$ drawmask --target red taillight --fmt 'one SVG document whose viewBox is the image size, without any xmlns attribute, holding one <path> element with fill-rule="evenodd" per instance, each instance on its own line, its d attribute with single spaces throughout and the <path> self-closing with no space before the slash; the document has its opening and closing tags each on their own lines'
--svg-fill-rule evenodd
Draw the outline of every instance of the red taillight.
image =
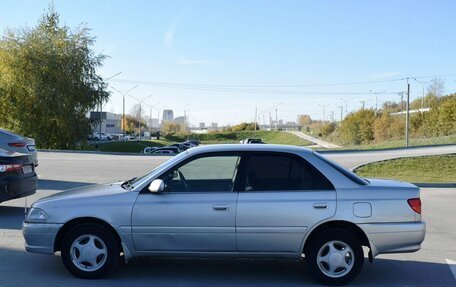
<svg viewBox="0 0 456 287">
<path fill-rule="evenodd" d="M 421 202 L 420 198 L 411 198 L 413 199 L 408 199 L 408 203 L 413 210 L 417 213 L 421 214 Z"/>
<path fill-rule="evenodd" d="M 14 171 L 20 171 L 21 167 L 21 165 L 19 164 L 5 164 L 7 165 L 0 164 L 0 173 Z"/>
<path fill-rule="evenodd" d="M 26 146 L 26 142 L 16 142 L 14 143 L 9 143 L 7 144 L 11 147 L 24 147 Z"/>
</svg>

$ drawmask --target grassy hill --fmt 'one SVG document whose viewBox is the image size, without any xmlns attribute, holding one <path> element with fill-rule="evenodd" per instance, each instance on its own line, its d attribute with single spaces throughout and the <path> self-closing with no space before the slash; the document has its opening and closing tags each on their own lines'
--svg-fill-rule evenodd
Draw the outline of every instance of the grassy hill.
<svg viewBox="0 0 456 287">
<path fill-rule="evenodd" d="M 456 154 L 450 154 L 446 155 L 439 155 L 404 158 L 389 160 L 368 164 L 360 167 L 355 170 L 357 174 L 363 177 L 388 178 L 418 183 L 454 183 L 456 180 Z"/>
</svg>

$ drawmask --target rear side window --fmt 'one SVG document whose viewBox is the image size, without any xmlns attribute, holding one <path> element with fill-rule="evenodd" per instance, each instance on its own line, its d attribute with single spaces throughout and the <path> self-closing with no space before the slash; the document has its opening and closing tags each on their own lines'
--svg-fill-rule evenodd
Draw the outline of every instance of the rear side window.
<svg viewBox="0 0 456 287">
<path fill-rule="evenodd" d="M 341 173 L 352 181 L 360 185 L 367 185 L 368 183 L 367 181 L 360 177 L 356 175 L 356 174 L 345 168 L 330 160 L 323 156 L 318 153 L 314 152 L 313 154 L 328 164 L 339 172 Z"/>
<path fill-rule="evenodd" d="M 267 191 L 290 190 L 333 190 L 334 188 L 327 178 L 323 175 L 309 163 L 303 159 L 296 156 L 276 154 L 253 154 L 248 156 L 246 161 L 244 179 L 244 191 Z"/>
</svg>

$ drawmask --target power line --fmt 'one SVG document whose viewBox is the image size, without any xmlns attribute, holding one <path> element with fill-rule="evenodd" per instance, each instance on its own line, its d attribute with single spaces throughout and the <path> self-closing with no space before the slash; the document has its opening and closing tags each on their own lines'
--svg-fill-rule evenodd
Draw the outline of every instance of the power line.
<svg viewBox="0 0 456 287">
<path fill-rule="evenodd" d="M 164 82 L 149 81 L 141 80 L 119 79 L 111 80 L 117 82 L 134 83 L 144 85 L 163 86 L 161 85 L 168 86 L 197 87 L 214 88 L 277 88 L 290 87 L 294 88 L 305 87 L 328 86 L 335 86 L 356 85 L 391 82 L 402 81 L 406 80 L 406 78 L 395 78 L 397 79 L 364 81 L 352 82 L 325 83 L 312 83 L 295 85 L 291 84 L 271 85 L 242 85 L 212 84 L 194 84 L 186 83 Z"/>
<path fill-rule="evenodd" d="M 235 88 L 226 88 L 215 86 L 215 85 L 211 87 L 207 86 L 198 85 L 180 84 L 174 84 L 154 82 L 142 81 L 132 81 L 128 80 L 123 82 L 128 83 L 136 83 L 140 85 L 149 85 L 157 87 L 191 90 L 214 91 L 222 92 L 241 93 L 265 94 L 278 95 L 318 95 L 365 95 L 370 93 L 368 92 L 343 92 L 321 91 L 313 91 L 279 90 L 265 90 L 257 89 Z M 385 92 L 381 94 L 390 95 L 397 94 L 397 92 Z"/>
</svg>

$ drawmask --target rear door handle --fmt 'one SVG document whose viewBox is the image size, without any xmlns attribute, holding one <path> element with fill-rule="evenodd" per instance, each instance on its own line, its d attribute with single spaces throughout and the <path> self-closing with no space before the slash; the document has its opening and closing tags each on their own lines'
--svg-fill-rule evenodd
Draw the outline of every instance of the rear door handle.
<svg viewBox="0 0 456 287">
<path fill-rule="evenodd" d="M 313 206 L 314 208 L 319 209 L 324 209 L 328 208 L 328 204 L 324 203 L 314 203 Z"/>
<path fill-rule="evenodd" d="M 227 211 L 231 208 L 230 207 L 229 205 L 214 205 L 213 208 L 213 210 L 220 211 Z"/>
</svg>

